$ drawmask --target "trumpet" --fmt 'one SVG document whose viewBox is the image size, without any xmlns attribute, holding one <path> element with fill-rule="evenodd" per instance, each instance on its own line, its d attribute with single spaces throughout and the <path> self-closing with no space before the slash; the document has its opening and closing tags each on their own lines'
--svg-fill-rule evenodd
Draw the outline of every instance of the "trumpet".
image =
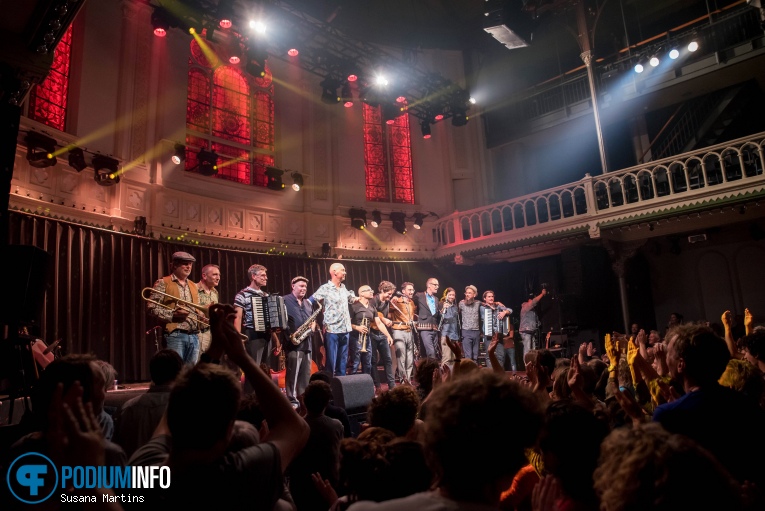
<svg viewBox="0 0 765 511">
<path fill-rule="evenodd" d="M 159 291 L 151 287 L 147 287 L 142 290 L 141 295 L 146 302 L 159 306 L 172 311 L 175 311 L 180 309 L 185 310 L 196 316 L 195 320 L 200 324 L 207 328 L 211 327 L 209 321 L 200 317 L 200 312 L 206 316 L 209 314 L 208 306 L 202 306 L 176 297 L 167 293 Z M 171 298 L 174 301 L 171 303 L 165 303 L 152 299 L 153 294 Z"/>
<path fill-rule="evenodd" d="M 361 333 L 360 336 L 361 346 L 360 353 L 367 353 L 367 347 L 368 331 L 365 333 Z M 369 318 L 363 317 L 360 326 L 366 327 L 368 329 L 370 321 Z"/>
</svg>

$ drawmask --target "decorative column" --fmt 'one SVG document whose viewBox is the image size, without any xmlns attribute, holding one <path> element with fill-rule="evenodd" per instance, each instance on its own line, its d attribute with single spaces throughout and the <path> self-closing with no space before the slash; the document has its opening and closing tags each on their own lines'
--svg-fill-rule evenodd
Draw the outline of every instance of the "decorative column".
<svg viewBox="0 0 765 511">
<path fill-rule="evenodd" d="M 582 52 L 580 56 L 586 67 L 591 97 L 592 106 L 595 123 L 600 155 L 602 170 L 604 174 L 608 172 L 608 166 L 605 146 L 599 112 L 596 84 L 592 67 L 593 54 L 591 48 L 590 37 L 585 10 L 584 1 L 580 0 L 578 4 L 577 13 L 577 25 Z"/>
<path fill-rule="evenodd" d="M 630 331 L 629 307 L 626 274 L 626 263 L 646 241 L 642 240 L 637 242 L 623 243 L 618 243 L 607 240 L 603 243 L 610 256 L 612 269 L 617 277 L 619 285 L 620 299 L 622 311 L 622 316 L 625 334 Z"/>
</svg>

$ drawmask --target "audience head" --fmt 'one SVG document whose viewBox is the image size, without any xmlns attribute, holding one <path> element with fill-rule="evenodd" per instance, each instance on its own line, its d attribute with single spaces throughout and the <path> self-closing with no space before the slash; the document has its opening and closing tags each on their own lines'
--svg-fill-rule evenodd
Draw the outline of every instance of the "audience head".
<svg viewBox="0 0 765 511">
<path fill-rule="evenodd" d="M 64 396 L 76 380 L 80 383 L 83 392 L 82 397 L 83 403 L 93 403 L 100 399 L 102 405 L 105 395 L 102 370 L 96 364 L 96 359 L 93 355 L 79 354 L 73 354 L 65 356 L 50 363 L 41 374 L 39 380 L 35 383 L 32 395 L 32 403 L 36 419 L 41 429 L 46 429 L 48 425 L 48 413 L 55 392 L 59 383 L 63 385 Z M 75 403 L 68 403 L 71 407 Z M 98 413 L 94 404 L 94 411 Z"/>
<path fill-rule="evenodd" d="M 418 385 L 418 389 L 420 393 L 420 397 L 424 399 L 431 391 L 433 387 L 433 373 L 438 370 L 440 366 L 439 362 L 432 358 L 423 358 L 417 361 L 414 377 Z"/>
<path fill-rule="evenodd" d="M 724 341 L 718 337 L 707 327 L 695 325 L 682 325 L 674 328 L 667 350 L 667 363 L 671 376 L 676 379 L 690 382 L 695 385 L 707 385 L 716 383 L 725 370 L 730 356 L 728 349 Z"/>
<path fill-rule="evenodd" d="M 164 385 L 168 385 L 173 382 L 183 368 L 183 361 L 180 356 L 176 351 L 167 348 L 157 351 L 151 358 L 149 364 L 149 369 L 152 381 L 156 386 Z"/>
<path fill-rule="evenodd" d="M 594 474 L 594 487 L 600 498 L 600 509 L 604 511 L 642 511 L 648 509 L 656 511 L 675 511 L 679 509 L 717 509 L 736 510 L 741 509 L 741 500 L 739 491 L 728 472 L 705 450 L 683 435 L 670 434 L 657 423 L 649 423 L 629 428 L 620 428 L 613 431 L 602 443 L 600 462 Z"/>
<path fill-rule="evenodd" d="M 370 426 L 382 427 L 391 431 L 398 437 L 404 437 L 415 424 L 420 404 L 420 399 L 415 389 L 407 385 L 401 385 L 381 394 L 373 399 L 369 406 L 367 415 Z"/>
<path fill-rule="evenodd" d="M 755 332 L 742 338 L 742 346 L 745 359 L 753 365 L 758 365 L 758 363 L 765 363 L 765 331 L 755 331 Z"/>
<path fill-rule="evenodd" d="M 332 392 L 329 384 L 323 381 L 315 380 L 307 386 L 303 397 L 305 406 L 308 414 L 313 416 L 317 416 L 322 414 L 332 399 Z"/>
<path fill-rule="evenodd" d="M 429 402 L 429 410 L 426 422 L 425 448 L 438 481 L 438 485 L 455 501 L 480 502 L 496 506 L 499 501 L 500 487 L 508 488 L 516 472 L 526 463 L 525 449 L 535 444 L 538 432 L 542 423 L 542 412 L 536 396 L 516 382 L 492 371 L 476 371 L 475 373 L 441 385 L 434 390 Z M 487 431 L 514 432 L 499 442 L 493 443 L 490 449 L 476 448 L 474 442 L 465 440 L 478 438 Z"/>
<path fill-rule="evenodd" d="M 738 391 L 750 397 L 759 404 L 762 399 L 765 386 L 765 382 L 762 371 L 756 366 L 745 360 L 737 359 L 730 359 L 726 368 L 719 380 L 720 384 Z"/>
<path fill-rule="evenodd" d="M 546 370 L 548 375 L 551 376 L 556 366 L 556 359 L 554 355 L 549 350 L 546 349 L 542 350 L 538 350 L 537 355 L 537 360 L 541 367 Z"/>
<path fill-rule="evenodd" d="M 171 390 L 167 410 L 167 421 L 173 440 L 173 449 L 188 450 L 208 450 L 216 448 L 224 448 L 228 443 L 234 421 L 239 410 L 240 398 L 240 383 L 228 369 L 212 364 L 200 364 L 189 368 L 180 374 Z"/>
</svg>

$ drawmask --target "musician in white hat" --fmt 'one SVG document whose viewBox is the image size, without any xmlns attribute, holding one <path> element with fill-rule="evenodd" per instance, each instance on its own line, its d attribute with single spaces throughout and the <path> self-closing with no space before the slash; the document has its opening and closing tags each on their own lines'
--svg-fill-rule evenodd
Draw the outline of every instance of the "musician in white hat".
<svg viewBox="0 0 765 511">
<path fill-rule="evenodd" d="M 199 319 L 206 321 L 206 317 L 199 310 L 192 307 L 175 306 L 178 299 L 193 304 L 199 305 L 199 295 L 197 286 L 190 278 L 193 264 L 196 260 L 190 253 L 179 251 L 172 254 L 171 274 L 156 281 L 153 288 L 157 293 L 152 293 L 148 308 L 149 315 L 158 321 L 164 328 L 164 337 L 166 347 L 178 353 L 186 365 L 192 365 L 197 362 L 199 351 L 199 343 L 198 336 L 200 329 Z"/>
</svg>

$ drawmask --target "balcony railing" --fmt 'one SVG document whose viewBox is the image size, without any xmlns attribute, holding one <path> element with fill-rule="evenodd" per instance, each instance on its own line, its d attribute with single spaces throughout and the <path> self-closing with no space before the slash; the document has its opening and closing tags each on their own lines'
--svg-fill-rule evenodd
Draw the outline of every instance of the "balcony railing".
<svg viewBox="0 0 765 511">
<path fill-rule="evenodd" d="M 591 237 L 599 235 L 594 231 L 600 225 L 634 213 L 649 213 L 671 208 L 677 208 L 737 193 L 765 190 L 765 132 L 664 159 L 594 177 L 587 175 L 579 181 L 476 209 L 455 213 L 441 219 L 437 225 L 440 255 L 459 245 L 461 250 L 502 243 L 510 243 L 533 237 L 550 235 L 559 232 L 589 229 Z"/>
</svg>

